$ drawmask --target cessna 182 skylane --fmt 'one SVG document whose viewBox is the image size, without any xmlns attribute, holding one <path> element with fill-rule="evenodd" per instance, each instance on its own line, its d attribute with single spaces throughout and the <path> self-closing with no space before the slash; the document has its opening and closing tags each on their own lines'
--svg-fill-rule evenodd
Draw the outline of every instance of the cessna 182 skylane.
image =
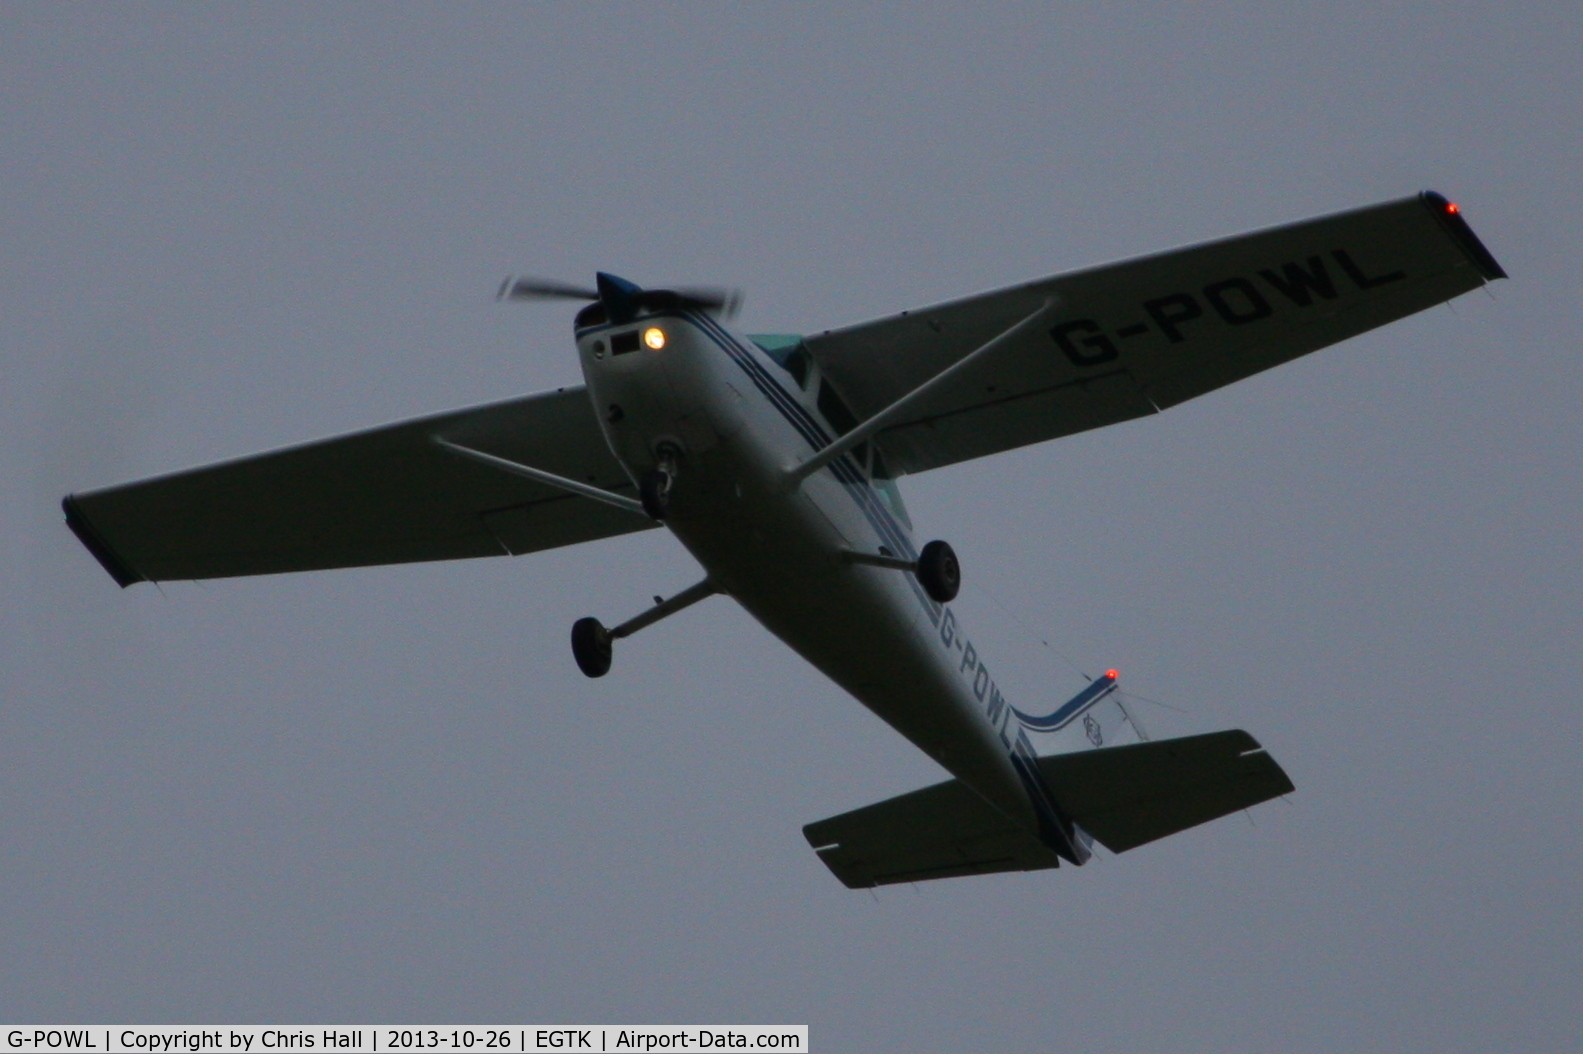
<svg viewBox="0 0 1583 1054">
<path fill-rule="evenodd" d="M 1033 282 L 812 336 L 740 336 L 726 327 L 732 298 L 709 292 L 646 289 L 604 273 L 593 290 L 508 278 L 502 297 L 586 297 L 574 329 L 586 383 L 65 498 L 66 523 L 120 585 L 529 552 L 666 525 L 705 569 L 703 580 L 611 629 L 588 617 L 572 625 L 573 657 L 590 678 L 610 670 L 613 643 L 714 593 L 724 593 L 939 763 L 954 779 L 807 826 L 804 835 L 848 887 L 1085 863 L 1095 840 L 1117 853 L 1290 791 L 1288 777 L 1250 735 L 1239 730 L 1150 742 L 1122 702 L 1113 670 L 1049 713 L 1012 703 L 950 607 L 961 578 L 955 554 L 940 540 L 919 546 L 894 481 L 900 476 L 1150 414 L 1506 276 L 1453 204 L 1431 191 L 1411 198 Z"/>
</svg>

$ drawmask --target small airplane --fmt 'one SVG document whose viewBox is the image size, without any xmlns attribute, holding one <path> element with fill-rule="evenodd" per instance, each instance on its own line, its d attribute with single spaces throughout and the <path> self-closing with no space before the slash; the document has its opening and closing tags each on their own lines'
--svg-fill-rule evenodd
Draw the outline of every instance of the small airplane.
<svg viewBox="0 0 1583 1054">
<path fill-rule="evenodd" d="M 615 643 L 714 594 L 724 594 L 941 765 L 953 779 L 805 826 L 819 858 L 849 887 L 1085 863 L 1095 841 L 1119 853 L 1293 790 L 1282 768 L 1243 730 L 1151 741 L 1125 703 L 1113 669 L 1055 708 L 1012 703 L 950 606 L 961 585 L 961 564 L 945 541 L 918 542 L 897 486 L 898 477 L 1151 414 L 1506 276 L 1451 201 L 1430 191 L 1404 199 L 1036 281 L 814 335 L 741 335 L 727 328 L 738 298 L 720 290 L 649 289 L 601 272 L 593 289 L 508 277 L 500 299 L 586 299 L 573 324 L 584 383 L 64 498 L 65 522 L 119 585 L 535 552 L 665 525 L 705 569 L 703 579 L 610 628 L 591 616 L 573 622 L 570 647 L 581 672 L 596 679 L 610 671 Z"/>
</svg>

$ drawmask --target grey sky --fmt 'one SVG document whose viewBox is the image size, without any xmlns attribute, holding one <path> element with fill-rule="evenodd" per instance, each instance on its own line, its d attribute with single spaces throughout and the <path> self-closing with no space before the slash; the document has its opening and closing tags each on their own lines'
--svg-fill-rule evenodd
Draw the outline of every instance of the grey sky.
<svg viewBox="0 0 1583 1054">
<path fill-rule="evenodd" d="M 0 17 L 0 341 L 0 517 L 0 1018 L 87 1022 L 807 1022 L 818 1050 L 1561 1050 L 1579 1045 L 1583 928 L 1580 486 L 1583 14 L 1576 5 L 1439 4 L 1058 8 L 1031 6 L 8 6 Z M 1153 418 L 902 481 L 921 533 L 949 539 L 965 562 L 960 613 L 1019 700 L 1052 701 L 1112 664 L 1128 689 L 1186 710 L 1143 709 L 1156 736 L 1246 727 L 1286 766 L 1295 796 L 1091 867 L 854 893 L 839 886 L 801 840 L 799 825 L 939 779 L 935 766 L 721 598 L 624 642 L 608 679 L 584 680 L 565 642 L 576 616 L 618 619 L 692 580 L 693 561 L 661 531 L 531 557 L 119 590 L 59 523 L 61 494 L 395 419 L 578 381 L 566 309 L 493 304 L 505 272 L 745 287 L 749 331 L 816 330 L 1066 269 L 1409 194 L 1431 186 L 1456 200 L 1513 280 Z"/>
</svg>

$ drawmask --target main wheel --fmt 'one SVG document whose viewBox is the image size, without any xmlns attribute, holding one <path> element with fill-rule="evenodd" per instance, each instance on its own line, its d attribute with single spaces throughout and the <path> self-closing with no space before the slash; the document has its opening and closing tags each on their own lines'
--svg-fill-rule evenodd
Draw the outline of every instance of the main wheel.
<svg viewBox="0 0 1583 1054">
<path fill-rule="evenodd" d="M 920 552 L 916 576 L 927 594 L 938 603 L 948 603 L 958 595 L 961 582 L 961 572 L 960 565 L 952 548 L 945 541 L 935 540 L 926 544 Z"/>
<path fill-rule="evenodd" d="M 656 521 L 663 521 L 668 513 L 670 502 L 669 498 L 670 478 L 667 473 L 659 469 L 653 469 L 642 474 L 639 479 L 639 497 L 645 512 Z"/>
<path fill-rule="evenodd" d="M 583 673 L 590 678 L 601 677 L 609 671 L 612 663 L 612 643 L 607 630 L 595 617 L 584 617 L 574 622 L 571 633 L 571 642 L 575 660 Z"/>
</svg>

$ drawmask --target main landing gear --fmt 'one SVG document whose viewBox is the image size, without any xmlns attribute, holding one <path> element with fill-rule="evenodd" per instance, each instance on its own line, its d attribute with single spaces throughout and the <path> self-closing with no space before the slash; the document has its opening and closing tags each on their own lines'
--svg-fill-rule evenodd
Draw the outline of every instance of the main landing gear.
<svg viewBox="0 0 1583 1054">
<path fill-rule="evenodd" d="M 948 603 L 957 597 L 961 583 L 961 570 L 959 561 L 949 544 L 941 540 L 933 540 L 923 547 L 916 562 L 898 557 L 882 546 L 878 555 L 848 550 L 843 555 L 848 562 L 908 571 L 914 574 L 927 595 L 938 603 Z"/>
<path fill-rule="evenodd" d="M 655 606 L 613 628 L 607 628 L 595 617 L 584 617 L 574 622 L 571 632 L 571 644 L 575 660 L 584 674 L 591 678 L 603 677 L 612 667 L 613 641 L 629 636 L 721 590 L 708 578 L 666 600 L 656 597 Z M 899 558 L 883 547 L 877 555 L 847 550 L 842 555 L 848 562 L 908 571 L 914 574 L 928 596 L 939 603 L 948 603 L 958 595 L 961 582 L 961 569 L 955 553 L 945 541 L 936 540 L 925 544 L 916 561 Z"/>
<path fill-rule="evenodd" d="M 916 576 L 927 594 L 938 603 L 948 603 L 957 596 L 961 585 L 961 568 L 953 549 L 943 540 L 935 540 L 926 544 L 920 552 L 917 564 Z"/>
<path fill-rule="evenodd" d="M 603 626 L 597 618 L 587 617 L 577 620 L 572 626 L 571 643 L 575 660 L 584 674 L 591 678 L 601 677 L 609 671 L 612 663 L 612 646 L 614 641 L 628 636 L 701 600 L 720 591 L 710 580 L 706 579 L 665 601 L 657 598 L 655 606 L 610 630 Z"/>
<path fill-rule="evenodd" d="M 584 617 L 573 623 L 571 634 L 571 643 L 575 660 L 584 674 L 591 678 L 601 677 L 610 670 L 613 658 L 612 641 L 609 631 L 595 617 Z"/>
</svg>

